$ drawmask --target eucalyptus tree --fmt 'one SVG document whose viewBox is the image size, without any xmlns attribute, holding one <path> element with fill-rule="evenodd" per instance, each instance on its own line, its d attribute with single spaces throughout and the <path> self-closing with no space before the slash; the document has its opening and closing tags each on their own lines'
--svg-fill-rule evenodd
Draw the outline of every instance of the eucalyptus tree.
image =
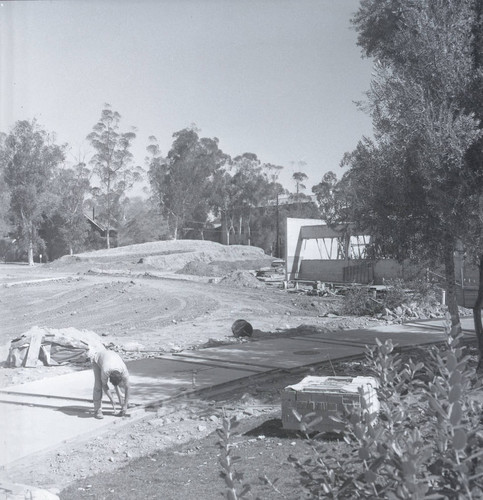
<svg viewBox="0 0 483 500">
<path fill-rule="evenodd" d="M 236 229 L 238 243 L 242 244 L 242 233 L 246 227 L 246 231 L 250 233 L 250 223 L 251 209 L 261 202 L 260 189 L 264 189 L 264 184 L 261 180 L 262 172 L 262 165 L 256 154 L 250 153 L 244 153 L 244 154 L 234 157 L 229 168 L 234 172 L 231 179 L 231 183 L 233 190 L 233 198 L 230 213 L 231 226 Z M 250 235 L 248 234 L 248 243 L 250 240 Z"/>
<path fill-rule="evenodd" d="M 13 230 L 9 215 L 10 199 L 10 192 L 5 180 L 5 163 L 0 160 L 0 238 L 7 237 Z M 7 134 L 0 132 L 0 156 L 3 155 Z"/>
<path fill-rule="evenodd" d="M 75 249 L 79 251 L 82 247 L 86 238 L 89 227 L 84 212 L 84 205 L 91 188 L 90 179 L 92 173 L 83 162 L 79 162 L 71 168 L 65 168 L 60 170 L 56 178 L 56 190 L 58 194 L 58 207 L 56 211 L 58 216 L 59 226 L 58 230 L 61 237 L 68 249 L 70 255 L 73 255 Z"/>
<path fill-rule="evenodd" d="M 330 171 L 322 176 L 322 180 L 311 188 L 316 198 L 320 212 L 320 217 L 329 225 L 354 223 L 354 216 L 353 212 L 355 191 L 352 187 L 351 177 L 347 171 L 340 180 L 334 172 Z"/>
<path fill-rule="evenodd" d="M 472 146 L 467 156 L 466 181 L 470 187 L 468 196 L 467 213 L 471 223 L 471 228 L 464 240 L 464 245 L 468 260 L 479 268 L 479 285 L 478 294 L 473 309 L 474 324 L 479 346 L 480 356 L 479 369 L 483 367 L 483 329 L 481 311 L 483 304 L 483 171 L 482 167 L 483 161 L 483 136 Z M 463 105 L 473 110 L 480 123 L 480 129 L 483 123 L 483 101 L 481 97 L 481 90 L 483 86 L 483 0 L 475 0 L 473 6 L 473 15 L 470 21 L 474 24 L 471 41 L 472 48 L 471 52 L 474 77 L 472 84 L 467 87 L 462 99 Z"/>
<path fill-rule="evenodd" d="M 220 168 L 224 165 L 228 158 L 219 147 L 217 138 L 200 138 L 197 131 L 192 127 L 173 133 L 174 140 L 171 148 L 166 158 L 162 157 L 155 144 L 151 144 L 148 148 L 152 156 L 148 159 L 149 171 L 149 178 L 152 190 L 161 210 L 168 219 L 173 237 L 177 239 L 184 228 L 193 227 L 201 231 L 207 222 L 210 209 L 214 180 Z"/>
<path fill-rule="evenodd" d="M 166 219 L 161 213 L 157 204 L 155 204 L 153 199 L 147 199 L 139 197 L 134 197 L 128 199 L 124 209 L 125 214 L 124 219 L 119 231 L 119 245 L 123 246 L 161 240 L 168 237 L 169 231 Z"/>
<path fill-rule="evenodd" d="M 242 243 L 242 234 L 245 230 L 247 237 L 247 243 L 251 245 L 252 217 L 255 208 L 266 206 L 274 201 L 280 191 L 280 186 L 277 181 L 281 167 L 270 164 L 261 163 L 256 154 L 252 153 L 244 153 L 232 159 L 229 169 L 231 177 L 229 187 L 231 198 L 227 213 L 232 230 L 237 236 L 238 243 Z"/>
<path fill-rule="evenodd" d="M 306 185 L 304 183 L 308 178 L 307 174 L 303 172 L 294 172 L 292 176 L 292 178 L 295 182 L 296 186 L 296 194 L 298 195 L 301 191 L 306 189 Z"/>
<path fill-rule="evenodd" d="M 4 174 L 4 181 L 10 192 L 10 215 L 17 232 L 17 238 L 22 249 L 26 250 L 29 265 L 33 265 L 34 251 L 43 249 L 44 243 L 39 234 L 39 228 L 46 213 L 53 209 L 52 182 L 59 166 L 64 160 L 64 147 L 55 144 L 53 135 L 49 134 L 34 121 L 18 121 L 6 137 L 3 146 L 0 157 L 1 170 Z"/>
<path fill-rule="evenodd" d="M 220 217 L 222 229 L 225 231 L 224 240 L 228 246 L 231 242 L 230 236 L 234 231 L 232 209 L 237 190 L 236 189 L 232 182 L 232 175 L 224 168 L 223 168 L 215 172 L 213 179 L 213 190 L 211 194 L 211 210 L 216 217 Z"/>
<path fill-rule="evenodd" d="M 90 162 L 99 181 L 99 186 L 93 189 L 93 194 L 99 205 L 98 215 L 106 225 L 106 240 L 107 248 L 110 248 L 110 232 L 122 212 L 120 204 L 129 188 L 142 179 L 143 168 L 133 165 L 133 156 L 131 149 L 136 136 L 134 129 L 128 132 L 120 132 L 120 126 L 121 116 L 117 111 L 113 111 L 110 105 L 106 103 L 99 120 L 94 126 L 92 131 L 87 137 L 95 152 Z"/>
<path fill-rule="evenodd" d="M 226 232 L 225 237 L 227 244 L 235 243 L 242 244 L 242 233 L 246 232 L 248 245 L 252 243 L 252 228 L 258 232 L 265 231 L 263 238 L 261 234 L 255 235 L 257 246 L 268 248 L 272 245 L 266 242 L 274 238 L 270 233 L 270 219 L 258 209 L 256 221 L 251 217 L 255 209 L 273 207 L 273 210 L 278 210 L 277 196 L 283 193 L 283 188 L 278 182 L 279 171 L 284 167 L 266 163 L 262 163 L 254 153 L 245 153 L 227 161 L 225 166 L 218 171 L 214 178 L 212 195 L 210 196 L 212 213 L 222 219 L 222 226 Z M 277 216 L 272 214 L 272 220 L 278 220 Z M 265 221 L 269 222 L 267 226 L 263 225 Z"/>
<path fill-rule="evenodd" d="M 165 182 L 168 170 L 167 160 L 162 153 L 157 138 L 154 136 L 150 136 L 148 145 L 146 148 L 148 154 L 145 158 L 145 164 L 148 170 L 148 178 L 151 189 L 151 199 L 153 204 L 158 207 L 160 211 L 166 212 L 164 204 L 164 195 L 166 188 L 166 184 Z"/>
<path fill-rule="evenodd" d="M 471 184 L 467 182 L 467 154 L 481 137 L 480 124 L 465 95 L 473 87 L 478 76 L 473 63 L 474 31 L 479 22 L 474 0 L 455 2 L 448 0 L 363 0 L 353 22 L 359 35 L 358 42 L 367 56 L 376 57 L 375 73 L 365 106 L 372 116 L 375 134 L 374 142 L 363 139 L 353 153 L 346 156 L 345 163 L 350 167 L 359 210 L 354 211 L 372 232 L 388 236 L 393 247 L 415 255 L 422 254 L 444 263 L 448 301 L 454 328 L 460 324 L 456 302 L 453 252 L 458 238 L 464 237 L 468 224 L 467 210 Z"/>
</svg>

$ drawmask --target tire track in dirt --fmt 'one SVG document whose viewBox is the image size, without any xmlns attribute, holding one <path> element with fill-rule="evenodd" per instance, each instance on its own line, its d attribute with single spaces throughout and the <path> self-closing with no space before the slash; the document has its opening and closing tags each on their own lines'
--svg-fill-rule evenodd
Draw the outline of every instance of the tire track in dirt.
<svg viewBox="0 0 483 500">
<path fill-rule="evenodd" d="M 5 304 L 0 332 L 0 342 L 5 342 L 23 333 L 34 325 L 56 328 L 72 327 L 92 330 L 98 333 L 121 333 L 126 330 L 147 328 L 151 330 L 168 326 L 176 317 L 180 320 L 197 317 L 207 311 L 211 311 L 217 308 L 218 302 L 199 294 L 196 298 L 196 308 L 191 307 L 192 298 L 189 293 L 178 293 L 172 289 L 165 291 L 162 286 L 152 286 L 151 282 L 140 280 L 93 278 L 89 277 L 71 282 L 47 282 L 1 289 L 1 303 Z"/>
<path fill-rule="evenodd" d="M 34 326 L 53 328 L 64 328 L 71 327 L 90 330 L 105 337 L 105 343 L 131 346 L 141 349 L 165 351 L 176 351 L 192 345 L 202 345 L 213 340 L 226 340 L 232 337 L 231 327 L 234 321 L 241 318 L 248 320 L 261 335 L 297 327 L 302 324 L 323 324 L 319 308 L 323 301 L 317 298 L 292 293 L 268 286 L 257 288 L 242 287 L 195 281 L 183 278 L 98 275 L 87 274 L 82 276 L 75 275 L 70 279 L 63 281 L 46 281 L 0 289 L 0 306 L 4 311 L 0 328 L 0 346 L 5 344 Z"/>
</svg>

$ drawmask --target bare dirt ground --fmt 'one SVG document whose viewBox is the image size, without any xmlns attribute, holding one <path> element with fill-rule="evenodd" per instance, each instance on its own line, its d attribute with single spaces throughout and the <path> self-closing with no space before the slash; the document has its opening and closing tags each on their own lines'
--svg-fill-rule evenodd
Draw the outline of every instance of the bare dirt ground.
<svg viewBox="0 0 483 500">
<path fill-rule="evenodd" d="M 280 336 L 323 329 L 336 333 L 340 329 L 374 326 L 382 322 L 373 319 L 336 316 L 341 300 L 312 296 L 259 283 L 250 273 L 230 273 L 229 268 L 240 269 L 242 261 L 249 261 L 254 270 L 271 262 L 257 250 L 251 253 L 244 246 L 240 252 L 218 254 L 217 247 L 210 262 L 209 245 L 200 252 L 194 253 L 192 246 L 181 247 L 151 244 L 129 251 L 117 249 L 63 259 L 50 265 L 38 265 L 34 267 L 1 265 L 0 307 L 2 311 L 0 330 L 1 360 L 5 360 L 9 342 L 33 326 L 56 328 L 72 327 L 96 332 L 107 346 L 116 347 L 126 359 L 154 356 L 158 353 L 201 348 L 219 343 L 241 342 L 232 335 L 231 326 L 236 319 L 245 319 L 253 325 L 255 337 Z M 94 439 L 70 445 L 14 467 L 8 471 L 9 479 L 57 491 L 79 479 L 83 485 L 76 484 L 63 498 L 140 498 L 137 494 L 125 491 L 121 495 L 116 488 L 95 493 L 90 486 L 90 478 L 99 474 L 113 473 L 123 467 L 135 467 L 135 459 L 149 458 L 163 450 L 186 444 L 178 456 L 196 455 L 198 442 L 219 428 L 222 414 L 243 419 L 254 419 L 254 425 L 264 419 L 275 418 L 279 410 L 281 389 L 295 380 L 267 380 L 260 386 L 241 388 L 222 400 L 202 399 L 179 402 L 150 415 L 145 419 L 110 431 Z M 0 388 L 85 367 L 65 367 L 5 368 L 3 362 L 0 368 Z M 197 268 L 196 261 L 204 266 L 214 260 L 223 262 L 222 268 L 229 273 L 223 279 L 178 272 L 182 269 Z M 162 498 L 190 498 L 184 495 L 172 497 L 167 494 Z M 220 482 L 217 491 L 224 490 Z M 214 498 L 202 495 L 195 498 Z M 148 498 L 161 498 L 154 494 Z"/>
<path fill-rule="evenodd" d="M 82 261 L 78 257 L 47 265 L 38 265 L 31 269 L 26 266 L 0 266 L 0 276 L 4 284 L 0 291 L 0 306 L 2 310 L 2 321 L 0 327 L 0 359 L 5 359 L 10 341 L 24 333 L 33 326 L 52 328 L 73 328 L 90 330 L 101 336 L 104 343 L 121 349 L 127 358 L 147 357 L 160 352 L 175 352 L 223 342 L 239 342 L 232 336 L 231 327 L 234 321 L 241 318 L 250 322 L 255 330 L 254 337 L 293 334 L 294 328 L 310 333 L 315 328 L 336 330 L 376 324 L 374 319 L 334 316 L 340 308 L 340 300 L 314 297 L 262 283 L 248 272 L 235 272 L 240 266 L 240 259 L 231 263 L 234 270 L 222 278 L 181 274 L 171 261 L 169 271 L 154 267 L 150 264 L 138 264 L 138 255 L 122 262 L 119 258 L 109 261 L 106 257 L 96 260 L 89 253 L 89 261 Z M 0 387 L 34 379 L 38 376 L 56 375 L 74 368 L 68 367 L 47 368 L 40 366 L 33 369 L 0 369 Z M 254 269 L 268 263 L 266 258 L 253 259 L 251 255 L 249 261 Z M 186 255 L 183 251 L 179 265 L 185 266 Z M 224 268 L 229 267 L 230 261 L 224 261 Z"/>
</svg>

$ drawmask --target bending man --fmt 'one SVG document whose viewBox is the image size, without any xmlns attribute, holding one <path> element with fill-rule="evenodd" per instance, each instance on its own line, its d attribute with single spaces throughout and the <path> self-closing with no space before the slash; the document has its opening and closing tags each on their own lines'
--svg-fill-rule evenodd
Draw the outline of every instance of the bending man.
<svg viewBox="0 0 483 500">
<path fill-rule="evenodd" d="M 125 364 L 121 358 L 116 352 L 105 349 L 95 354 L 93 358 L 93 368 L 95 379 L 93 395 L 95 418 L 103 419 L 102 408 L 102 400 L 103 392 L 107 395 L 115 412 L 115 403 L 111 392 L 108 385 L 109 380 L 115 388 L 121 407 L 120 415 L 124 416 L 127 412 L 129 397 L 129 373 Z M 120 391 L 120 386 L 124 391 L 124 404 L 122 398 Z"/>
</svg>

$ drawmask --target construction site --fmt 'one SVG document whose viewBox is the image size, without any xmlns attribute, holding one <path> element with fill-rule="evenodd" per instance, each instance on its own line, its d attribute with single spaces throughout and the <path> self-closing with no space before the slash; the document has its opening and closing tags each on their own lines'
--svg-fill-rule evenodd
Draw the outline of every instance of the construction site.
<svg viewBox="0 0 483 500">
<path fill-rule="evenodd" d="M 223 480 L 218 478 L 219 460 L 216 432 L 225 417 L 236 417 L 244 429 L 239 446 L 252 456 L 254 446 L 268 468 L 281 465 L 273 454 L 304 446 L 301 438 L 281 425 L 281 397 L 286 386 L 300 382 L 306 375 L 366 376 L 363 360 L 366 346 L 376 345 L 376 339 L 392 339 L 400 346 L 414 348 L 445 340 L 444 306 L 402 319 L 401 315 L 349 316 L 342 314 L 343 297 L 328 283 L 320 286 L 322 275 L 309 282 L 306 275 L 290 276 L 294 261 L 289 254 L 285 268 L 257 248 L 188 240 L 150 243 L 69 256 L 36 267 L 8 264 L 1 265 L 2 325 L 0 329 L 2 363 L 0 373 L 2 427 L 1 484 L 7 498 L 24 498 L 28 491 L 35 498 L 139 498 L 134 491 L 120 493 L 117 479 L 107 487 L 102 479 L 107 474 L 125 474 L 124 467 L 134 470 L 138 459 L 152 465 L 168 455 L 183 460 L 196 459 L 205 481 L 180 493 L 179 469 L 162 468 L 157 486 L 146 498 L 200 498 L 200 486 L 207 483 L 201 498 L 212 498 L 224 490 Z M 93 419 L 92 394 L 93 376 L 87 348 L 100 344 L 119 353 L 127 364 L 133 389 L 128 416 L 117 417 L 107 409 L 103 421 Z M 248 321 L 252 328 L 249 336 L 234 336 L 233 324 L 238 320 Z M 471 317 L 462 320 L 465 334 L 473 340 Z M 277 498 L 277 492 L 265 484 L 262 498 Z M 293 491 L 293 482 L 288 471 L 287 491 Z"/>
</svg>

